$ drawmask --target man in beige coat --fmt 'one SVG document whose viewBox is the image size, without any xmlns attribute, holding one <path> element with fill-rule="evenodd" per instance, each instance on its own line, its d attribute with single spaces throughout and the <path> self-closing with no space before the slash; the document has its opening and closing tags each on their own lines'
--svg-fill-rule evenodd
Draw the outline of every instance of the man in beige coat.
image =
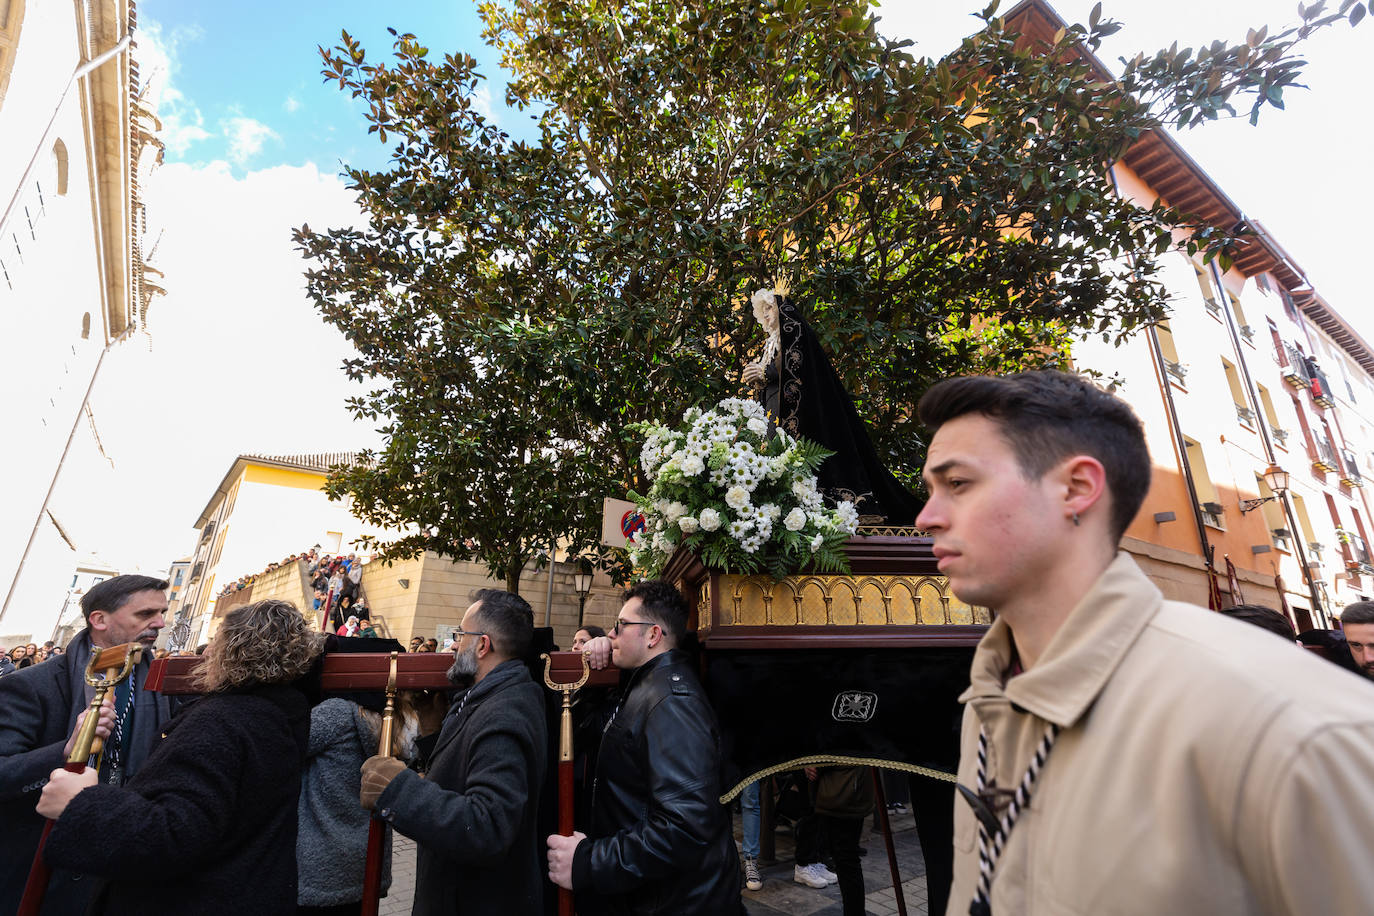
<svg viewBox="0 0 1374 916">
<path fill-rule="evenodd" d="M 1374 912 L 1374 871 L 1366 861 L 1374 842 L 1374 685 L 1257 629 L 1191 605 L 1166 600 L 1117 543 L 1149 487 L 1151 467 L 1139 421 L 1125 404 L 1077 377 L 1052 371 L 947 380 L 933 387 L 918 405 L 922 421 L 934 432 L 924 473 L 931 496 L 917 523 L 932 534 L 939 567 L 960 599 L 998 612 L 975 655 L 966 703 L 955 817 L 955 873 L 948 913 L 1047 916 L 1130 914 L 1349 914 Z"/>
</svg>

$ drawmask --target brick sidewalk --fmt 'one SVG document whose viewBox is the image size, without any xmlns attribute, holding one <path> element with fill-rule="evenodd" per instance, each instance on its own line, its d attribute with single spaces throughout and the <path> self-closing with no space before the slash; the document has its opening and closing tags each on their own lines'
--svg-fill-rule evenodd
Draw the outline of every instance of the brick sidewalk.
<svg viewBox="0 0 1374 916">
<path fill-rule="evenodd" d="M 783 914 L 787 916 L 842 916 L 841 896 L 837 886 L 815 889 L 793 882 L 793 842 L 790 830 L 781 827 L 776 834 L 776 862 L 763 868 L 764 886 L 759 892 L 744 891 L 743 897 L 748 911 L 756 916 Z M 901 875 L 908 916 L 928 916 L 924 866 L 911 814 L 893 816 L 894 847 Z M 868 853 L 862 860 L 866 889 L 867 913 L 876 916 L 895 916 L 897 909 L 881 833 L 866 832 L 861 840 Z M 411 912 L 415 879 L 415 843 L 396 833 L 393 848 L 393 884 L 388 896 L 381 901 L 379 916 L 405 916 Z M 735 816 L 736 838 L 739 834 L 739 818 Z"/>
</svg>

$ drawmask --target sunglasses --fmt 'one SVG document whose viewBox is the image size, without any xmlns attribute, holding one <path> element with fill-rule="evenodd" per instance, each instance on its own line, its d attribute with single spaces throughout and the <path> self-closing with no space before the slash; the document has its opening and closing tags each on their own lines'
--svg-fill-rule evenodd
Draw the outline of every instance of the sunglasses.
<svg viewBox="0 0 1374 916">
<path fill-rule="evenodd" d="M 623 627 L 636 626 L 656 626 L 657 624 L 651 621 L 628 621 L 617 618 L 610 632 L 618 637 Z"/>
</svg>

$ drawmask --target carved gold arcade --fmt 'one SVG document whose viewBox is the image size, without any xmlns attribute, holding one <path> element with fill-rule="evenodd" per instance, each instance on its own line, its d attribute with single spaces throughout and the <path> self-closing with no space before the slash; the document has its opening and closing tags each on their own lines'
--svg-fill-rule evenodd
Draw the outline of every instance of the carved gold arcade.
<svg viewBox="0 0 1374 916">
<path fill-rule="evenodd" d="M 714 578 L 720 589 L 719 616 L 716 627 L 747 626 L 910 626 L 987 625 L 992 622 L 988 609 L 966 605 L 949 592 L 945 577 L 917 575 L 798 575 L 775 581 L 769 576 L 720 575 Z M 697 589 L 701 620 L 710 620 L 710 577 Z"/>
</svg>

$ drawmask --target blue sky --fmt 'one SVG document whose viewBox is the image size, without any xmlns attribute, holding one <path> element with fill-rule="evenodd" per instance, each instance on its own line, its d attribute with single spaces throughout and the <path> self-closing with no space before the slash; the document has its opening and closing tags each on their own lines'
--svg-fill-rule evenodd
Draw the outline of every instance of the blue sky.
<svg viewBox="0 0 1374 916">
<path fill-rule="evenodd" d="M 504 94 L 496 52 L 481 41 L 481 25 L 475 4 L 461 1 L 390 4 L 349 0 L 345 2 L 243 0 L 232 4 L 202 0 L 149 0 L 140 6 L 142 29 L 153 32 L 172 62 L 173 97 L 161 99 L 160 111 L 166 130 L 168 160 L 199 164 L 223 159 L 237 172 L 271 165 L 316 163 L 323 170 L 336 169 L 339 161 L 375 168 L 385 163 L 386 147 L 366 133 L 362 105 L 322 77 L 318 46 L 334 47 L 345 29 L 362 42 L 374 62 L 389 53 L 393 39 L 386 28 L 417 34 L 436 58 L 460 50 L 477 58 L 493 83 L 488 92 L 498 110 Z M 515 127 L 520 118 L 503 110 L 503 122 Z"/>
</svg>

